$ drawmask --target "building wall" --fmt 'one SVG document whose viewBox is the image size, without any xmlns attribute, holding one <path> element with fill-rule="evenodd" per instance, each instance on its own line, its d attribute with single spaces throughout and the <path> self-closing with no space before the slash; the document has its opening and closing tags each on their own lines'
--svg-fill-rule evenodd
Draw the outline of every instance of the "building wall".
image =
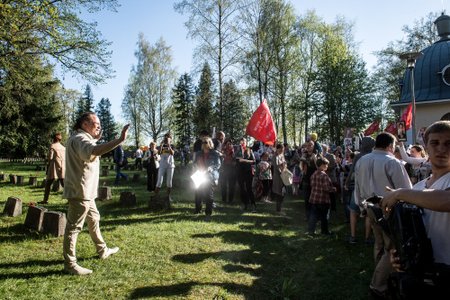
<svg viewBox="0 0 450 300">
<path fill-rule="evenodd" d="M 429 103 L 416 105 L 416 128 L 417 130 L 422 127 L 426 127 L 430 125 L 434 122 L 439 121 L 445 114 L 450 113 L 450 102 L 445 103 Z"/>
</svg>

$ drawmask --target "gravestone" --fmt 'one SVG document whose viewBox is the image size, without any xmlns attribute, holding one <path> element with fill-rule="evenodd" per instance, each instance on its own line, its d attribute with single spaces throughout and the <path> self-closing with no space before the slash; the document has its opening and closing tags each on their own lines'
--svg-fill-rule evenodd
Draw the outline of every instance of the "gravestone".
<svg viewBox="0 0 450 300">
<path fill-rule="evenodd" d="M 109 171 L 108 166 L 104 166 L 103 168 L 102 166 L 102 171 L 101 176 L 107 176 L 109 175 Z"/>
<path fill-rule="evenodd" d="M 125 192 L 121 192 L 119 201 L 121 205 L 126 206 L 135 206 L 137 202 L 136 199 L 135 193 L 126 191 Z"/>
<path fill-rule="evenodd" d="M 16 182 L 17 185 L 23 185 L 24 183 L 24 176 L 20 175 L 17 175 L 16 178 L 17 181 Z"/>
<path fill-rule="evenodd" d="M 11 184 L 16 184 L 17 182 L 17 176 L 12 174 L 11 175 L 10 173 L 9 178 Z"/>
<path fill-rule="evenodd" d="M 148 204 L 149 209 L 153 210 L 154 211 L 162 210 L 166 210 L 171 208 L 169 196 L 155 195 L 154 196 L 150 196 L 150 198 Z"/>
<path fill-rule="evenodd" d="M 66 218 L 65 214 L 61 212 L 51 211 L 46 211 L 45 213 L 44 211 L 44 216 L 42 225 L 42 229 L 43 233 L 50 234 L 56 237 L 62 236 L 64 233 L 65 228 L 66 224 Z"/>
<path fill-rule="evenodd" d="M 140 180 L 140 174 L 138 173 L 134 174 L 133 175 L 132 182 L 138 183 Z"/>
<path fill-rule="evenodd" d="M 29 206 L 24 225 L 28 228 L 41 232 L 42 230 L 43 221 L 44 217 L 44 213 L 48 210 L 46 208 L 38 206 Z"/>
<path fill-rule="evenodd" d="M 98 188 L 98 195 L 97 199 L 102 201 L 105 200 L 111 200 L 112 198 L 112 196 L 111 187 L 105 186 L 103 186 Z"/>
<path fill-rule="evenodd" d="M 14 197 L 8 197 L 7 201 L 6 201 L 3 213 L 9 215 L 7 216 L 13 217 L 18 216 L 22 214 L 22 200 L 18 198 Z"/>
<path fill-rule="evenodd" d="M 29 179 L 29 185 L 33 186 L 37 186 L 38 181 L 36 176 L 30 176 Z"/>
</svg>

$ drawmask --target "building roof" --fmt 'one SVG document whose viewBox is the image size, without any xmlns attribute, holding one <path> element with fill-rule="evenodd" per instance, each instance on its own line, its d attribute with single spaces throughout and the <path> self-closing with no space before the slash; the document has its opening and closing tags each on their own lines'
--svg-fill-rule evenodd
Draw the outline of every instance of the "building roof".
<svg viewBox="0 0 450 300">
<path fill-rule="evenodd" d="M 426 102 L 434 103 L 450 101 L 450 17 L 446 15 L 442 14 L 435 22 L 440 38 L 437 42 L 421 51 L 422 55 L 416 60 L 414 71 L 414 87 L 416 102 L 418 104 Z M 398 106 L 410 103 L 412 98 L 411 93 L 411 69 L 408 68 L 405 72 L 402 82 L 400 101 L 395 103 Z"/>
</svg>

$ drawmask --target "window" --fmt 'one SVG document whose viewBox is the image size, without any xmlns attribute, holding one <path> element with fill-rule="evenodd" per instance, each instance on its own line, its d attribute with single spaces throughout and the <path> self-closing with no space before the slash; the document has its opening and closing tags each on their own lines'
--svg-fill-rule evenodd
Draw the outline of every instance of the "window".
<svg viewBox="0 0 450 300">
<path fill-rule="evenodd" d="M 445 84 L 449 86 L 450 86 L 450 65 L 448 65 L 444 67 L 441 73 L 442 73 L 442 79 Z"/>
</svg>

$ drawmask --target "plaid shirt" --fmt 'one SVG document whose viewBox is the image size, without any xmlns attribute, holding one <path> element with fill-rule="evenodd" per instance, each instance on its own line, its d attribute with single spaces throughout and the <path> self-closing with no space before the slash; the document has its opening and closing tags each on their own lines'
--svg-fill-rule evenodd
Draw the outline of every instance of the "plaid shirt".
<svg viewBox="0 0 450 300">
<path fill-rule="evenodd" d="M 311 194 L 309 200 L 311 204 L 330 204 L 330 198 L 329 193 L 333 191 L 333 187 L 332 182 L 329 176 L 323 171 L 317 170 L 311 177 Z"/>
</svg>

